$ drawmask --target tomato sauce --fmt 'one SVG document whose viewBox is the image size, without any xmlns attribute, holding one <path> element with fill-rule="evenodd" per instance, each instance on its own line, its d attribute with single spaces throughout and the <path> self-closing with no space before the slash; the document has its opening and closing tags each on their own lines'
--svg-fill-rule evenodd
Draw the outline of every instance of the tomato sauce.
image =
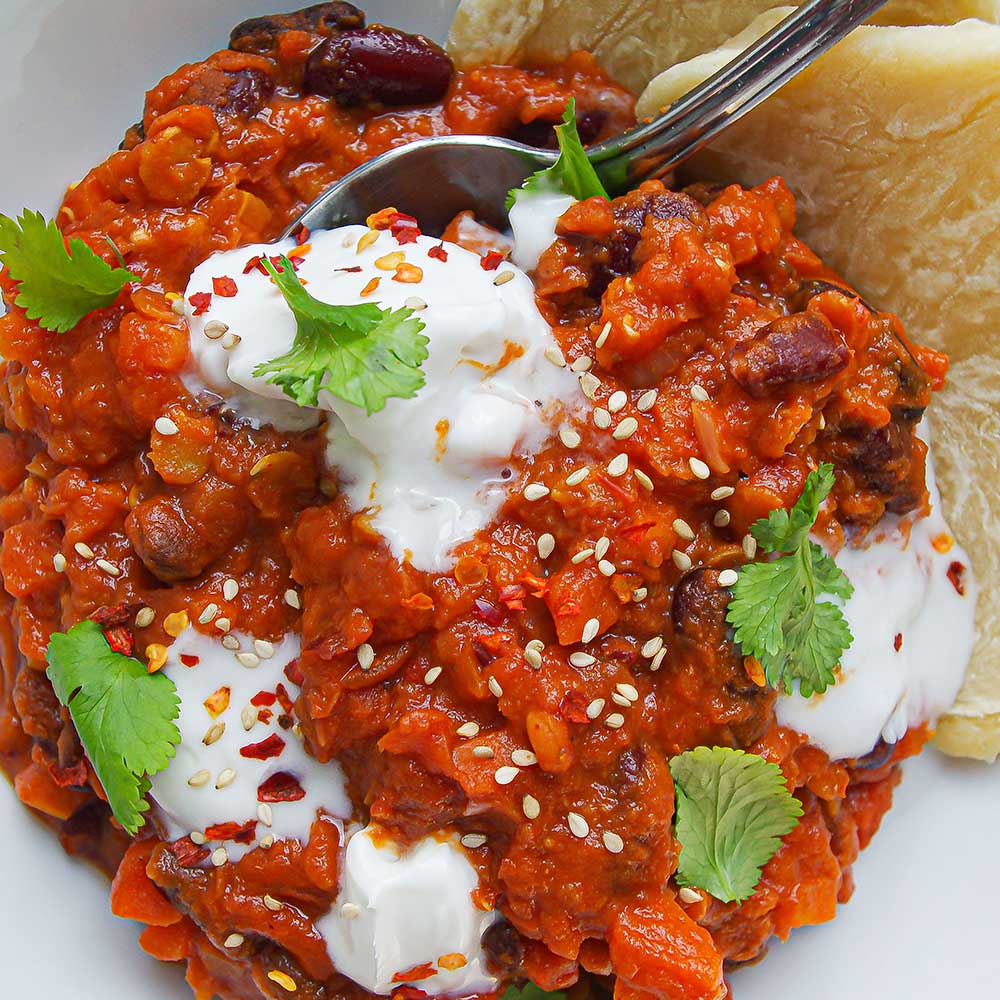
<svg viewBox="0 0 1000 1000">
<path fill-rule="evenodd" d="M 809 468 L 832 460 L 838 481 L 821 529 L 840 542 L 844 525 L 867 529 L 886 511 L 903 513 L 924 504 L 923 449 L 912 428 L 944 371 L 943 358 L 909 344 L 894 317 L 872 310 L 793 235 L 795 202 L 783 183 L 674 192 L 654 181 L 610 203 L 591 198 L 568 211 L 536 274 L 538 302 L 569 362 L 592 358 L 594 402 L 612 416 L 614 394 L 658 389 L 630 437 L 580 423 L 574 448 L 557 439 L 512 470 L 511 497 L 492 526 L 461 548 L 452 573 L 429 575 L 397 562 L 364 515 L 350 512 L 322 460 L 322 435 L 255 430 L 193 400 L 178 378 L 189 357 L 186 322 L 171 308 L 194 266 L 215 251 L 272 238 L 334 179 L 390 146 L 455 131 L 543 138 L 574 96 L 587 140 L 603 139 L 632 123 L 632 99 L 583 54 L 539 68 L 488 67 L 450 75 L 441 99 L 408 104 L 341 101 L 306 90 L 328 26 L 292 14 L 236 36 L 233 48 L 181 69 L 154 88 L 122 147 L 66 194 L 58 224 L 111 262 L 110 237 L 143 283 L 63 336 L 43 331 L 15 307 L 0 323 L 0 351 L 5 359 L 0 456 L 3 598 L 0 758 L 23 801 L 48 817 L 68 849 L 115 873 L 114 912 L 146 922 L 143 948 L 166 961 L 185 961 L 197 997 L 281 996 L 284 975 L 304 998 L 365 993 L 335 973 L 312 923 L 336 897 L 340 834 L 320 817 L 307 846 L 285 841 L 218 870 L 196 868 L 151 833 L 131 844 L 112 820 L 80 744 L 43 675 L 47 637 L 102 609 L 118 608 L 138 651 L 170 642 L 165 617 L 218 595 L 228 577 L 254 581 L 222 608 L 235 626 L 264 638 L 301 630 L 303 693 L 295 712 L 316 758 L 341 760 L 358 810 L 406 841 L 445 829 L 489 834 L 488 845 L 471 851 L 484 901 L 505 915 L 487 949 L 502 973 L 554 989 L 615 973 L 617 997 L 710 1000 L 721 995 L 723 965 L 759 959 L 771 936 L 830 919 L 851 893 L 850 866 L 889 806 L 901 758 L 920 750 L 923 730 L 860 761 L 835 762 L 778 724 L 757 663 L 738 657 L 726 629 L 718 572 L 746 561 L 748 525 L 796 498 Z M 780 764 L 806 815 L 769 864 L 757 892 L 742 906 L 677 893 L 670 756 L 699 744 L 742 747 Z M 507 787 L 494 781 L 497 762 L 528 746 L 539 762 Z M 573 811 L 622 840 L 617 854 L 573 833 L 565 819 Z M 599 622 L 599 660 L 571 665 L 565 646 L 579 642 L 591 618 Z M 610 571 L 565 556 L 606 540 Z M 355 650 L 366 641 L 378 651 L 378 669 L 360 671 Z M 592 471 L 580 488 L 566 487 L 567 474 L 586 464 Z M 528 481 L 551 488 L 540 503 L 523 498 Z M 260 902 L 264 892 L 292 902 L 278 914 Z M 537 539 L 552 534 L 558 557 L 541 558 Z M 537 668 L 522 652 L 532 639 L 545 645 Z M 796 324 L 806 351 L 789 348 L 786 324 Z M 612 701 L 618 684 L 638 693 L 625 707 Z M 117 578 L 99 571 L 87 550 L 120 569 Z M 658 661 L 643 648 L 656 635 L 666 643 Z M 164 436 L 153 425 L 166 414 L 179 432 Z M 433 687 L 423 681 L 433 664 L 447 667 Z M 133 625 L 139 607 L 153 609 L 149 625 Z M 481 727 L 475 740 L 455 732 L 470 721 Z M 539 804 L 538 817 L 526 822 L 526 795 Z M 625 475 L 608 468 L 617 455 L 629 458 Z M 233 925 L 246 929 L 239 943 L 225 946 Z M 6 274 L 0 283 L 8 302 L 16 291 Z"/>
</svg>

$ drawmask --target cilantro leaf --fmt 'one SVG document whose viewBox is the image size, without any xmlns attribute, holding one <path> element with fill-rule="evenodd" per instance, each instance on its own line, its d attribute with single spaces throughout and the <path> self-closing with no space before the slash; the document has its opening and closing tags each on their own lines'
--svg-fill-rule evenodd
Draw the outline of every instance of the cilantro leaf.
<svg viewBox="0 0 1000 1000">
<path fill-rule="evenodd" d="M 777 510 L 752 525 L 750 530 L 765 553 L 786 553 L 770 561 L 753 563 L 739 570 L 726 618 L 735 630 L 734 638 L 744 654 L 758 658 L 769 684 L 779 690 L 788 690 L 794 680 L 804 698 L 822 692 L 836 680 L 835 669 L 854 640 L 840 606 L 824 597 L 835 597 L 846 601 L 853 594 L 853 586 L 833 559 L 808 537 L 822 504 L 834 486 L 833 466 L 825 464 L 807 476 L 801 496 L 790 511 Z"/>
<path fill-rule="evenodd" d="M 268 261 L 263 262 L 296 318 L 297 329 L 293 344 L 288 352 L 255 368 L 252 374 L 278 386 L 300 406 L 318 406 L 318 394 L 322 389 L 353 405 L 364 408 L 369 415 L 382 409 L 390 397 L 412 398 L 424 384 L 425 377 L 419 366 L 428 357 L 427 338 L 421 334 L 425 323 L 412 317 L 412 309 L 385 310 L 373 303 L 339 306 L 321 302 L 306 290 L 286 256 L 281 258 L 281 272 Z"/>
<path fill-rule="evenodd" d="M 576 123 L 576 102 L 572 97 L 568 102 L 563 114 L 562 125 L 555 126 L 560 154 L 554 165 L 532 174 L 520 188 L 514 188 L 507 195 L 506 210 L 510 211 L 521 192 L 537 193 L 561 192 L 580 200 L 596 196 L 608 199 L 609 195 L 589 159 L 579 136 Z"/>
<path fill-rule="evenodd" d="M 546 991 L 532 982 L 528 981 L 520 986 L 510 985 L 502 996 L 501 1000 L 566 1000 L 566 991 Z"/>
<path fill-rule="evenodd" d="M 54 221 L 46 222 L 42 214 L 25 210 L 17 222 L 0 214 L 0 261 L 19 284 L 14 300 L 16 305 L 24 309 L 28 318 L 37 321 L 42 328 L 62 334 L 72 329 L 84 316 L 97 309 L 111 305 L 126 284 L 139 281 L 138 277 L 123 267 L 113 268 L 96 254 L 80 238 L 70 238 L 67 243 Z"/>
<path fill-rule="evenodd" d="M 681 845 L 676 881 L 681 885 L 704 889 L 723 902 L 743 901 L 753 893 L 759 881 L 762 867 L 771 859 L 781 845 L 781 838 L 794 830 L 803 807 L 787 789 L 781 769 L 759 756 L 735 749 L 702 746 L 675 756 L 669 763 L 677 795 L 676 835 Z"/>
<path fill-rule="evenodd" d="M 47 675 L 60 702 L 68 708 L 82 743 L 104 789 L 115 817 L 131 836 L 143 825 L 150 776 L 166 768 L 181 739 L 175 721 L 179 715 L 179 701 L 174 683 L 162 673 L 148 674 L 145 664 L 111 649 L 99 625 L 89 619 L 74 626 L 66 633 L 53 633 L 47 652 Z"/>
</svg>

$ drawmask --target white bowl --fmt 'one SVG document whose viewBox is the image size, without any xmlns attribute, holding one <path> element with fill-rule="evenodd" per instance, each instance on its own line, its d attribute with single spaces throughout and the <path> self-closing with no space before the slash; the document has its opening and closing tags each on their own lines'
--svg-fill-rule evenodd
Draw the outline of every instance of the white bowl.
<svg viewBox="0 0 1000 1000">
<path fill-rule="evenodd" d="M 831 925 L 795 932 L 788 944 L 775 944 L 765 962 L 732 976 L 736 1000 L 928 1000 L 996 997 L 997 893 L 1000 888 L 1000 857 L 994 831 L 1000 828 L 1000 768 L 950 761 L 930 751 L 909 765 L 895 804 L 874 842 L 855 867 L 856 895 Z M 224 45 L 231 27 L 248 16 L 307 4 L 237 0 L 0 0 L 4 28 L 0 45 L 0 212 L 10 215 L 27 206 L 51 213 L 63 189 L 115 148 L 127 126 L 140 117 L 144 91 L 169 72 Z M 0 783 L 0 825 L 6 832 L 0 852 L 2 998 L 12 1000 L 191 1000 L 179 970 L 146 958 L 135 943 L 139 927 L 109 915 L 107 885 L 101 877 L 65 857 L 55 839 L 23 809 L 5 783 Z M 447 0 L 358 0 L 372 19 L 443 38 L 454 4 Z"/>
</svg>

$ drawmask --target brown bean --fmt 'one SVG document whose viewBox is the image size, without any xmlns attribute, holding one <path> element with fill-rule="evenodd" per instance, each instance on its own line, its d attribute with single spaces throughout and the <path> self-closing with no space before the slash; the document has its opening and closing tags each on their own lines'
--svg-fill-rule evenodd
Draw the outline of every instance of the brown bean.
<svg viewBox="0 0 1000 1000">
<path fill-rule="evenodd" d="M 520 973 L 524 955 L 524 947 L 521 937 L 510 923 L 502 919 L 493 923 L 482 935 L 481 946 L 487 958 L 488 968 L 506 978 Z"/>
<path fill-rule="evenodd" d="M 274 50 L 282 33 L 289 31 L 303 31 L 323 37 L 330 37 L 340 31 L 365 27 L 365 16 L 356 6 L 345 2 L 327 2 L 313 5 L 302 10 L 284 14 L 267 15 L 246 20 L 235 27 L 230 36 L 229 48 L 238 51 L 263 54 Z"/>
<path fill-rule="evenodd" d="M 261 110 L 267 103 L 274 91 L 274 82 L 266 73 L 253 68 L 231 71 L 226 71 L 205 65 L 199 74 L 190 84 L 177 101 L 176 105 L 189 104 L 203 105 L 221 113 L 251 117 Z"/>
<path fill-rule="evenodd" d="M 776 319 L 760 329 L 752 340 L 738 345 L 733 349 L 729 361 L 730 372 L 739 384 L 754 397 L 763 397 L 771 391 L 793 383 L 815 381 L 827 378 L 843 370 L 849 361 L 849 349 L 841 336 L 822 315 L 804 312 Z"/>
<path fill-rule="evenodd" d="M 341 105 L 350 106 L 364 104 L 402 105 L 419 105 L 439 100 L 447 91 L 453 72 L 452 62 L 443 49 L 422 36 L 409 34 L 381 26 L 373 26 L 368 28 L 346 31 L 326 40 L 313 51 L 307 63 L 304 82 L 306 92 L 334 99 Z"/>
<path fill-rule="evenodd" d="M 718 584 L 718 571 L 703 566 L 685 574 L 675 586 L 671 611 L 676 633 L 690 637 L 695 642 L 716 645 L 724 641 L 727 628 L 725 617 L 729 599 L 729 591 Z"/>
</svg>

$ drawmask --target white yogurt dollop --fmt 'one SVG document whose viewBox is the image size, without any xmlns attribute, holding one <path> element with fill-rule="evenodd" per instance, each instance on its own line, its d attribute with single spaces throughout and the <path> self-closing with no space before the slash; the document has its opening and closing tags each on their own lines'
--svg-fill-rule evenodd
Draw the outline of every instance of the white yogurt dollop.
<svg viewBox="0 0 1000 1000">
<path fill-rule="evenodd" d="M 506 495 L 502 471 L 512 456 L 537 450 L 552 431 L 557 414 L 585 403 L 574 375 L 545 359 L 544 351 L 556 345 L 550 329 L 536 307 L 532 282 L 522 271 L 504 262 L 496 270 L 483 269 L 479 255 L 445 243 L 446 262 L 428 255 L 441 241 L 424 236 L 402 246 L 387 230 L 359 253 L 357 242 L 369 229 L 352 226 L 313 234 L 298 273 L 312 295 L 328 303 L 346 305 L 372 301 L 387 309 L 416 305 L 430 355 L 421 367 L 427 382 L 413 399 L 390 398 L 383 410 L 372 415 L 323 391 L 319 408 L 330 413 L 328 461 L 339 470 L 345 494 L 354 509 L 374 507 L 374 526 L 384 535 L 396 556 L 425 571 L 450 569 L 453 548 L 490 522 Z M 250 258 L 290 251 L 294 244 L 287 241 L 275 245 L 246 247 L 212 256 L 195 270 L 185 296 L 212 291 L 214 277 L 232 277 L 239 291 L 232 297 L 213 296 L 208 312 L 190 319 L 193 369 L 186 378 L 193 391 L 207 386 L 250 420 L 292 430 L 316 425 L 318 411 L 295 406 L 278 387 L 252 375 L 255 367 L 286 352 L 295 338 L 295 319 L 277 288 L 256 269 L 243 273 Z M 400 283 L 385 261 L 389 254 L 403 254 L 406 263 L 422 269 L 420 282 Z M 206 322 L 222 321 L 241 341 L 229 349 L 204 335 Z M 366 297 L 360 294 L 377 277 L 378 287 Z"/>
<path fill-rule="evenodd" d="M 425 838 L 407 851 L 401 851 L 370 827 L 355 833 L 348 842 L 339 896 L 331 912 L 316 922 L 336 969 L 375 994 L 387 995 L 405 981 L 432 995 L 465 995 L 494 992 L 500 984 L 487 970 L 480 942 L 483 932 L 496 920 L 496 913 L 476 908 L 471 895 L 478 885 L 478 876 L 461 849 L 453 841 Z M 410 980 L 394 978 L 427 964 L 437 970 L 431 977 Z"/>
<path fill-rule="evenodd" d="M 555 227 L 559 217 L 577 200 L 571 196 L 554 191 L 548 192 L 524 192 L 519 194 L 509 213 L 509 218 L 514 238 L 513 262 L 525 271 L 532 271 L 536 269 L 541 255 L 556 239 Z"/>
<path fill-rule="evenodd" d="M 880 737 L 888 743 L 898 742 L 910 727 L 926 722 L 933 724 L 952 704 L 961 685 L 975 639 L 976 591 L 967 554 L 956 544 L 947 553 L 936 550 L 934 540 L 952 536 L 943 516 L 928 454 L 927 477 L 931 506 L 930 516 L 915 521 L 888 517 L 876 527 L 873 541 L 864 548 L 844 547 L 835 559 L 853 585 L 854 593 L 842 608 L 855 640 L 843 658 L 837 684 L 807 700 L 796 693 L 777 696 L 776 711 L 778 722 L 802 733 L 834 759 L 857 757 L 871 752 Z M 963 597 L 948 578 L 948 567 L 956 560 L 965 566 Z"/>
</svg>

